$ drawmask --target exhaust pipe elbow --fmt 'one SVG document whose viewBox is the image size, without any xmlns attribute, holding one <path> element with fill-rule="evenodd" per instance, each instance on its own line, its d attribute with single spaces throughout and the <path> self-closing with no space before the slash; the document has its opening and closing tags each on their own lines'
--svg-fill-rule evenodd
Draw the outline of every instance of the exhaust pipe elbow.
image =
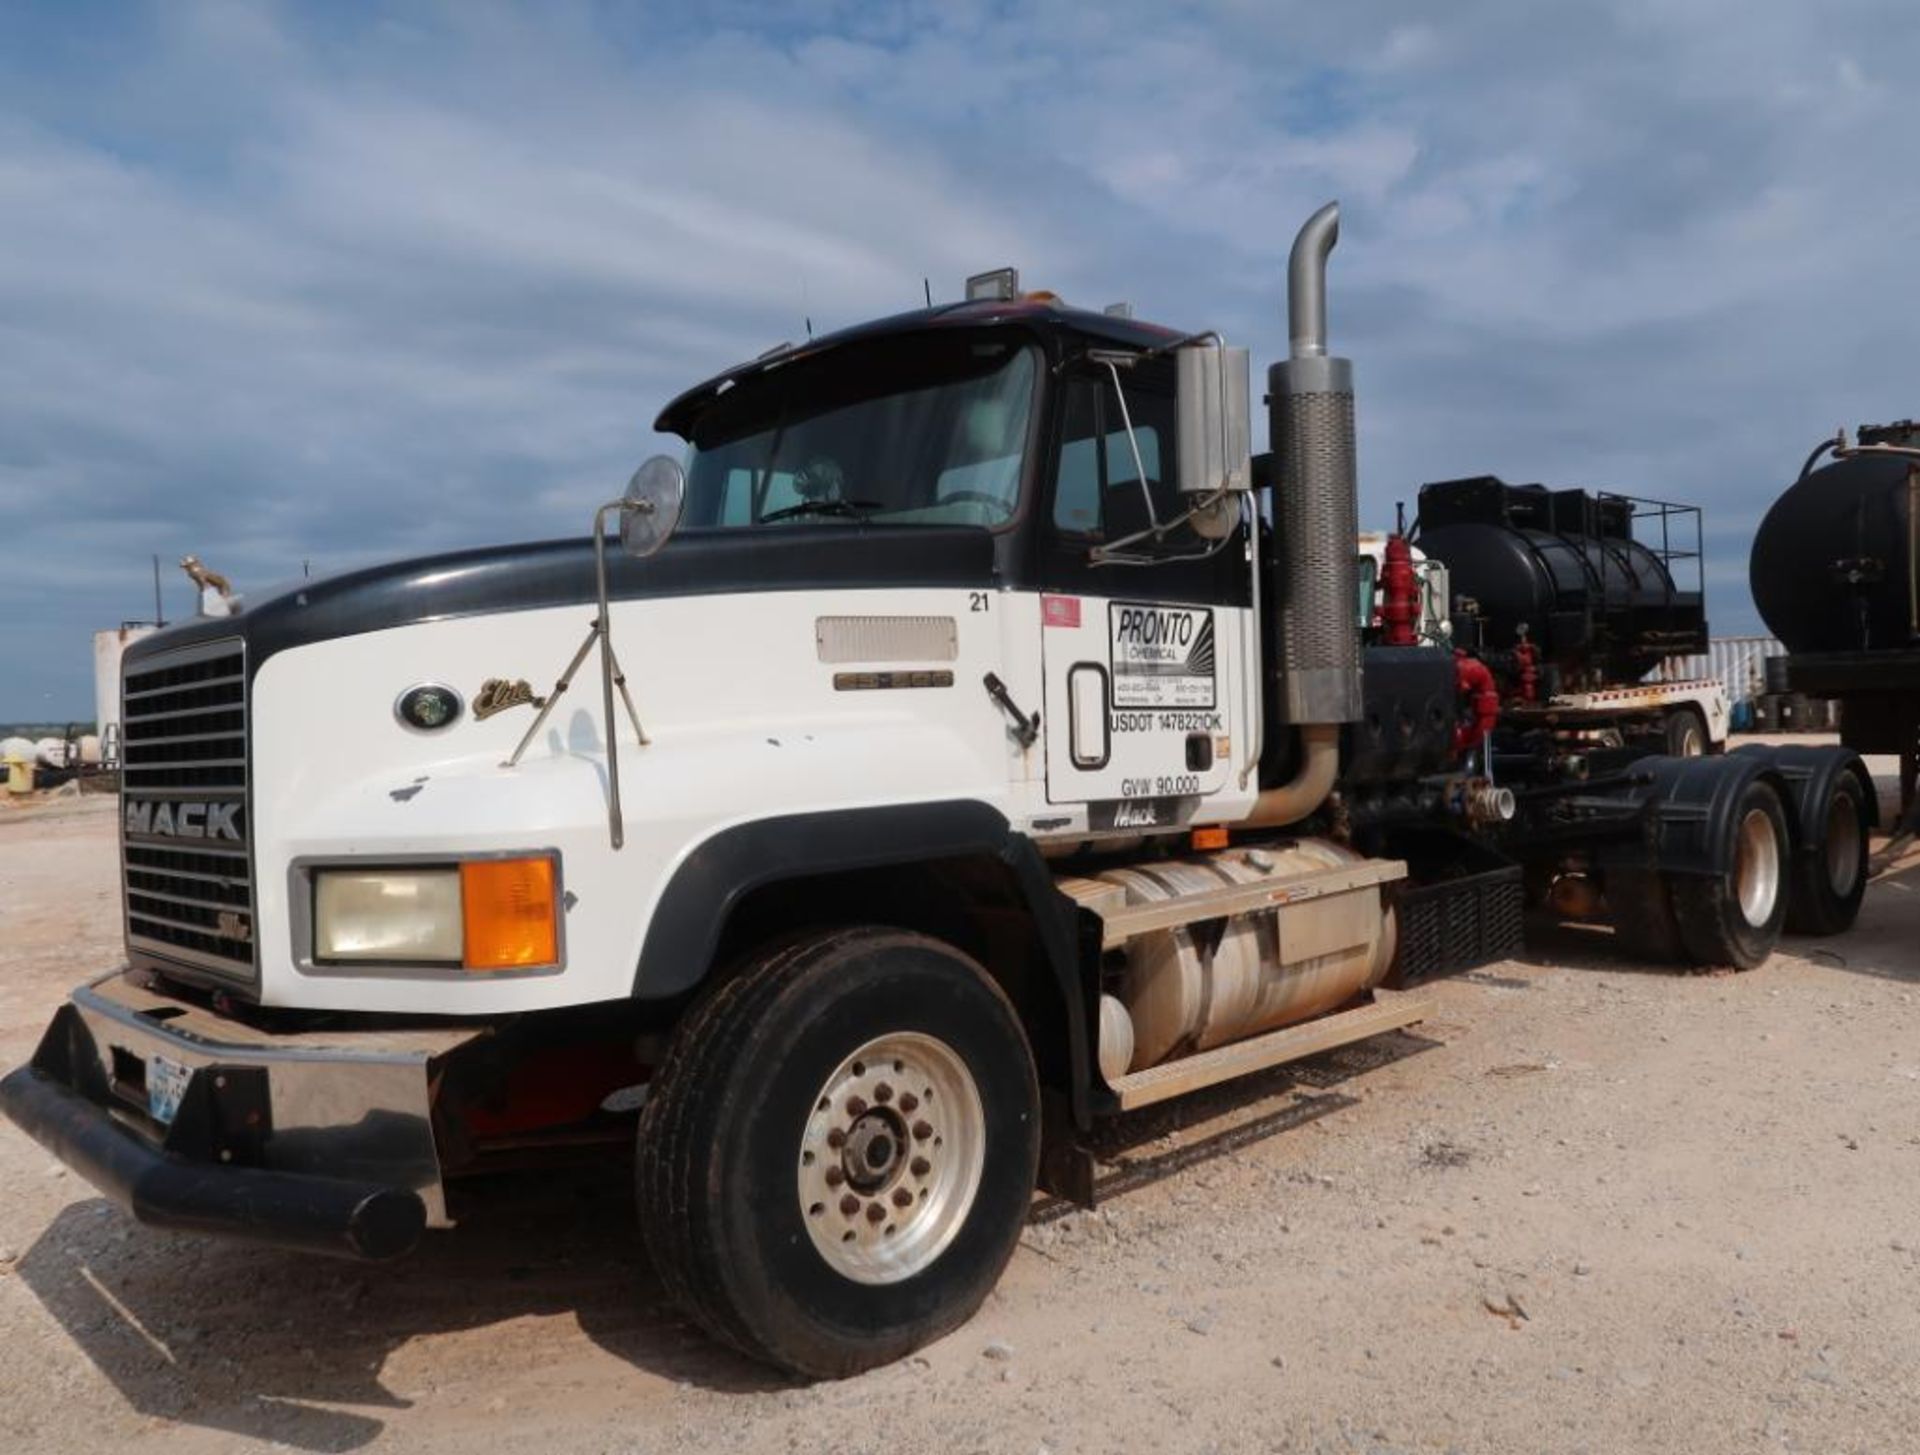
<svg viewBox="0 0 1920 1455">
<path fill-rule="evenodd" d="M 1290 353 L 1293 358 L 1321 357 L 1327 354 L 1326 263 L 1339 237 L 1339 203 L 1331 200 L 1314 213 L 1300 229 L 1290 252 L 1288 279 L 1290 331 Z"/>
<path fill-rule="evenodd" d="M 1336 782 L 1339 766 L 1339 729 L 1332 724 L 1308 724 L 1300 728 L 1301 760 L 1291 780 L 1259 794 L 1250 813 L 1240 826 L 1252 828 L 1281 828 L 1297 823 L 1311 815 L 1326 801 Z"/>
</svg>

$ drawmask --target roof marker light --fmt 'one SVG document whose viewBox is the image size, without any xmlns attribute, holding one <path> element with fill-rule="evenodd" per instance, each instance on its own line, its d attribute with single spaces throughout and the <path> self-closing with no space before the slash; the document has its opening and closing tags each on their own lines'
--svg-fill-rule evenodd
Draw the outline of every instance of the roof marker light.
<svg viewBox="0 0 1920 1455">
<path fill-rule="evenodd" d="M 1017 268 L 1005 267 L 970 276 L 965 283 L 965 297 L 968 302 L 985 301 L 1010 301 L 1019 295 L 1019 281 Z"/>
</svg>

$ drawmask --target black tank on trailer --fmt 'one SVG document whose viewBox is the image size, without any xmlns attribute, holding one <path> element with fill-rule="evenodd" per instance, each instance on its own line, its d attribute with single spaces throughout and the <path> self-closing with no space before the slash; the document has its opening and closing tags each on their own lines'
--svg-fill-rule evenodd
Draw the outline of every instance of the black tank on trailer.
<svg viewBox="0 0 1920 1455">
<path fill-rule="evenodd" d="M 1863 425 L 1851 446 L 1843 436 L 1823 442 L 1808 457 L 1796 482 L 1777 499 L 1758 528 L 1750 557 L 1750 585 L 1765 623 L 1787 648 L 1784 670 L 1790 691 L 1840 700 L 1843 742 L 1862 753 L 1898 753 L 1903 823 L 1920 831 L 1920 421 L 1906 420 L 1883 426 Z M 1818 464 L 1830 450 L 1836 458 Z"/>
<path fill-rule="evenodd" d="M 1768 627 L 1792 653 L 1899 650 L 1920 646 L 1920 459 L 1893 453 L 1873 454 L 1874 447 L 1920 448 L 1920 422 L 1906 420 L 1890 426 L 1862 426 L 1857 439 L 1863 450 L 1806 471 L 1774 502 L 1757 531 L 1750 559 L 1750 582 L 1756 604 Z"/>
<path fill-rule="evenodd" d="M 1700 529 L 1698 509 L 1613 494 L 1507 483 L 1491 475 L 1425 484 L 1420 490 L 1416 529 L 1419 548 L 1448 567 L 1457 629 L 1479 630 L 1478 648 L 1496 652 L 1512 649 L 1524 627 L 1541 658 L 1568 686 L 1636 682 L 1668 655 L 1704 652 L 1709 641 L 1700 576 Z M 1691 561 L 1691 590 L 1676 584 L 1674 565 Z M 1465 597 L 1475 605 L 1464 621 L 1457 605 Z"/>
</svg>

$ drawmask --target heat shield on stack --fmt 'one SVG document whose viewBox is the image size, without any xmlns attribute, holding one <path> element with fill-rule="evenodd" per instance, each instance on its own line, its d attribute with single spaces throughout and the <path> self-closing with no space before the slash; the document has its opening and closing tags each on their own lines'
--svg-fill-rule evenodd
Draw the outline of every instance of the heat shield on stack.
<svg viewBox="0 0 1920 1455">
<path fill-rule="evenodd" d="M 1292 357 L 1269 370 L 1269 431 L 1277 469 L 1274 508 L 1276 567 L 1274 584 L 1276 704 L 1281 721 L 1292 725 L 1348 723 L 1362 717 L 1360 634 L 1358 630 L 1357 471 L 1351 362 L 1326 355 L 1325 264 L 1338 235 L 1338 207 L 1330 202 L 1303 227 L 1291 254 L 1289 276 Z"/>
</svg>

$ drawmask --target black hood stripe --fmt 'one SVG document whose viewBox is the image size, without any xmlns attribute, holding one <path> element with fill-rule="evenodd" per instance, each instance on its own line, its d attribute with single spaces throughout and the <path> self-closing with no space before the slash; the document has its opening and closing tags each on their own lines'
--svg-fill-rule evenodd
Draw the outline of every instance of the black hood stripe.
<svg viewBox="0 0 1920 1455">
<path fill-rule="evenodd" d="M 210 639 L 241 635 L 246 641 L 249 675 L 276 652 L 325 640 L 450 618 L 591 604 L 594 598 L 593 547 L 588 537 L 477 549 L 390 563 L 295 585 L 252 603 L 236 616 L 195 619 L 143 638 L 127 649 L 127 663 Z M 995 538 L 978 527 L 865 527 L 857 524 L 683 531 L 653 557 L 637 561 L 608 544 L 609 591 L 613 600 L 756 592 L 923 587 L 993 587 Z"/>
</svg>

